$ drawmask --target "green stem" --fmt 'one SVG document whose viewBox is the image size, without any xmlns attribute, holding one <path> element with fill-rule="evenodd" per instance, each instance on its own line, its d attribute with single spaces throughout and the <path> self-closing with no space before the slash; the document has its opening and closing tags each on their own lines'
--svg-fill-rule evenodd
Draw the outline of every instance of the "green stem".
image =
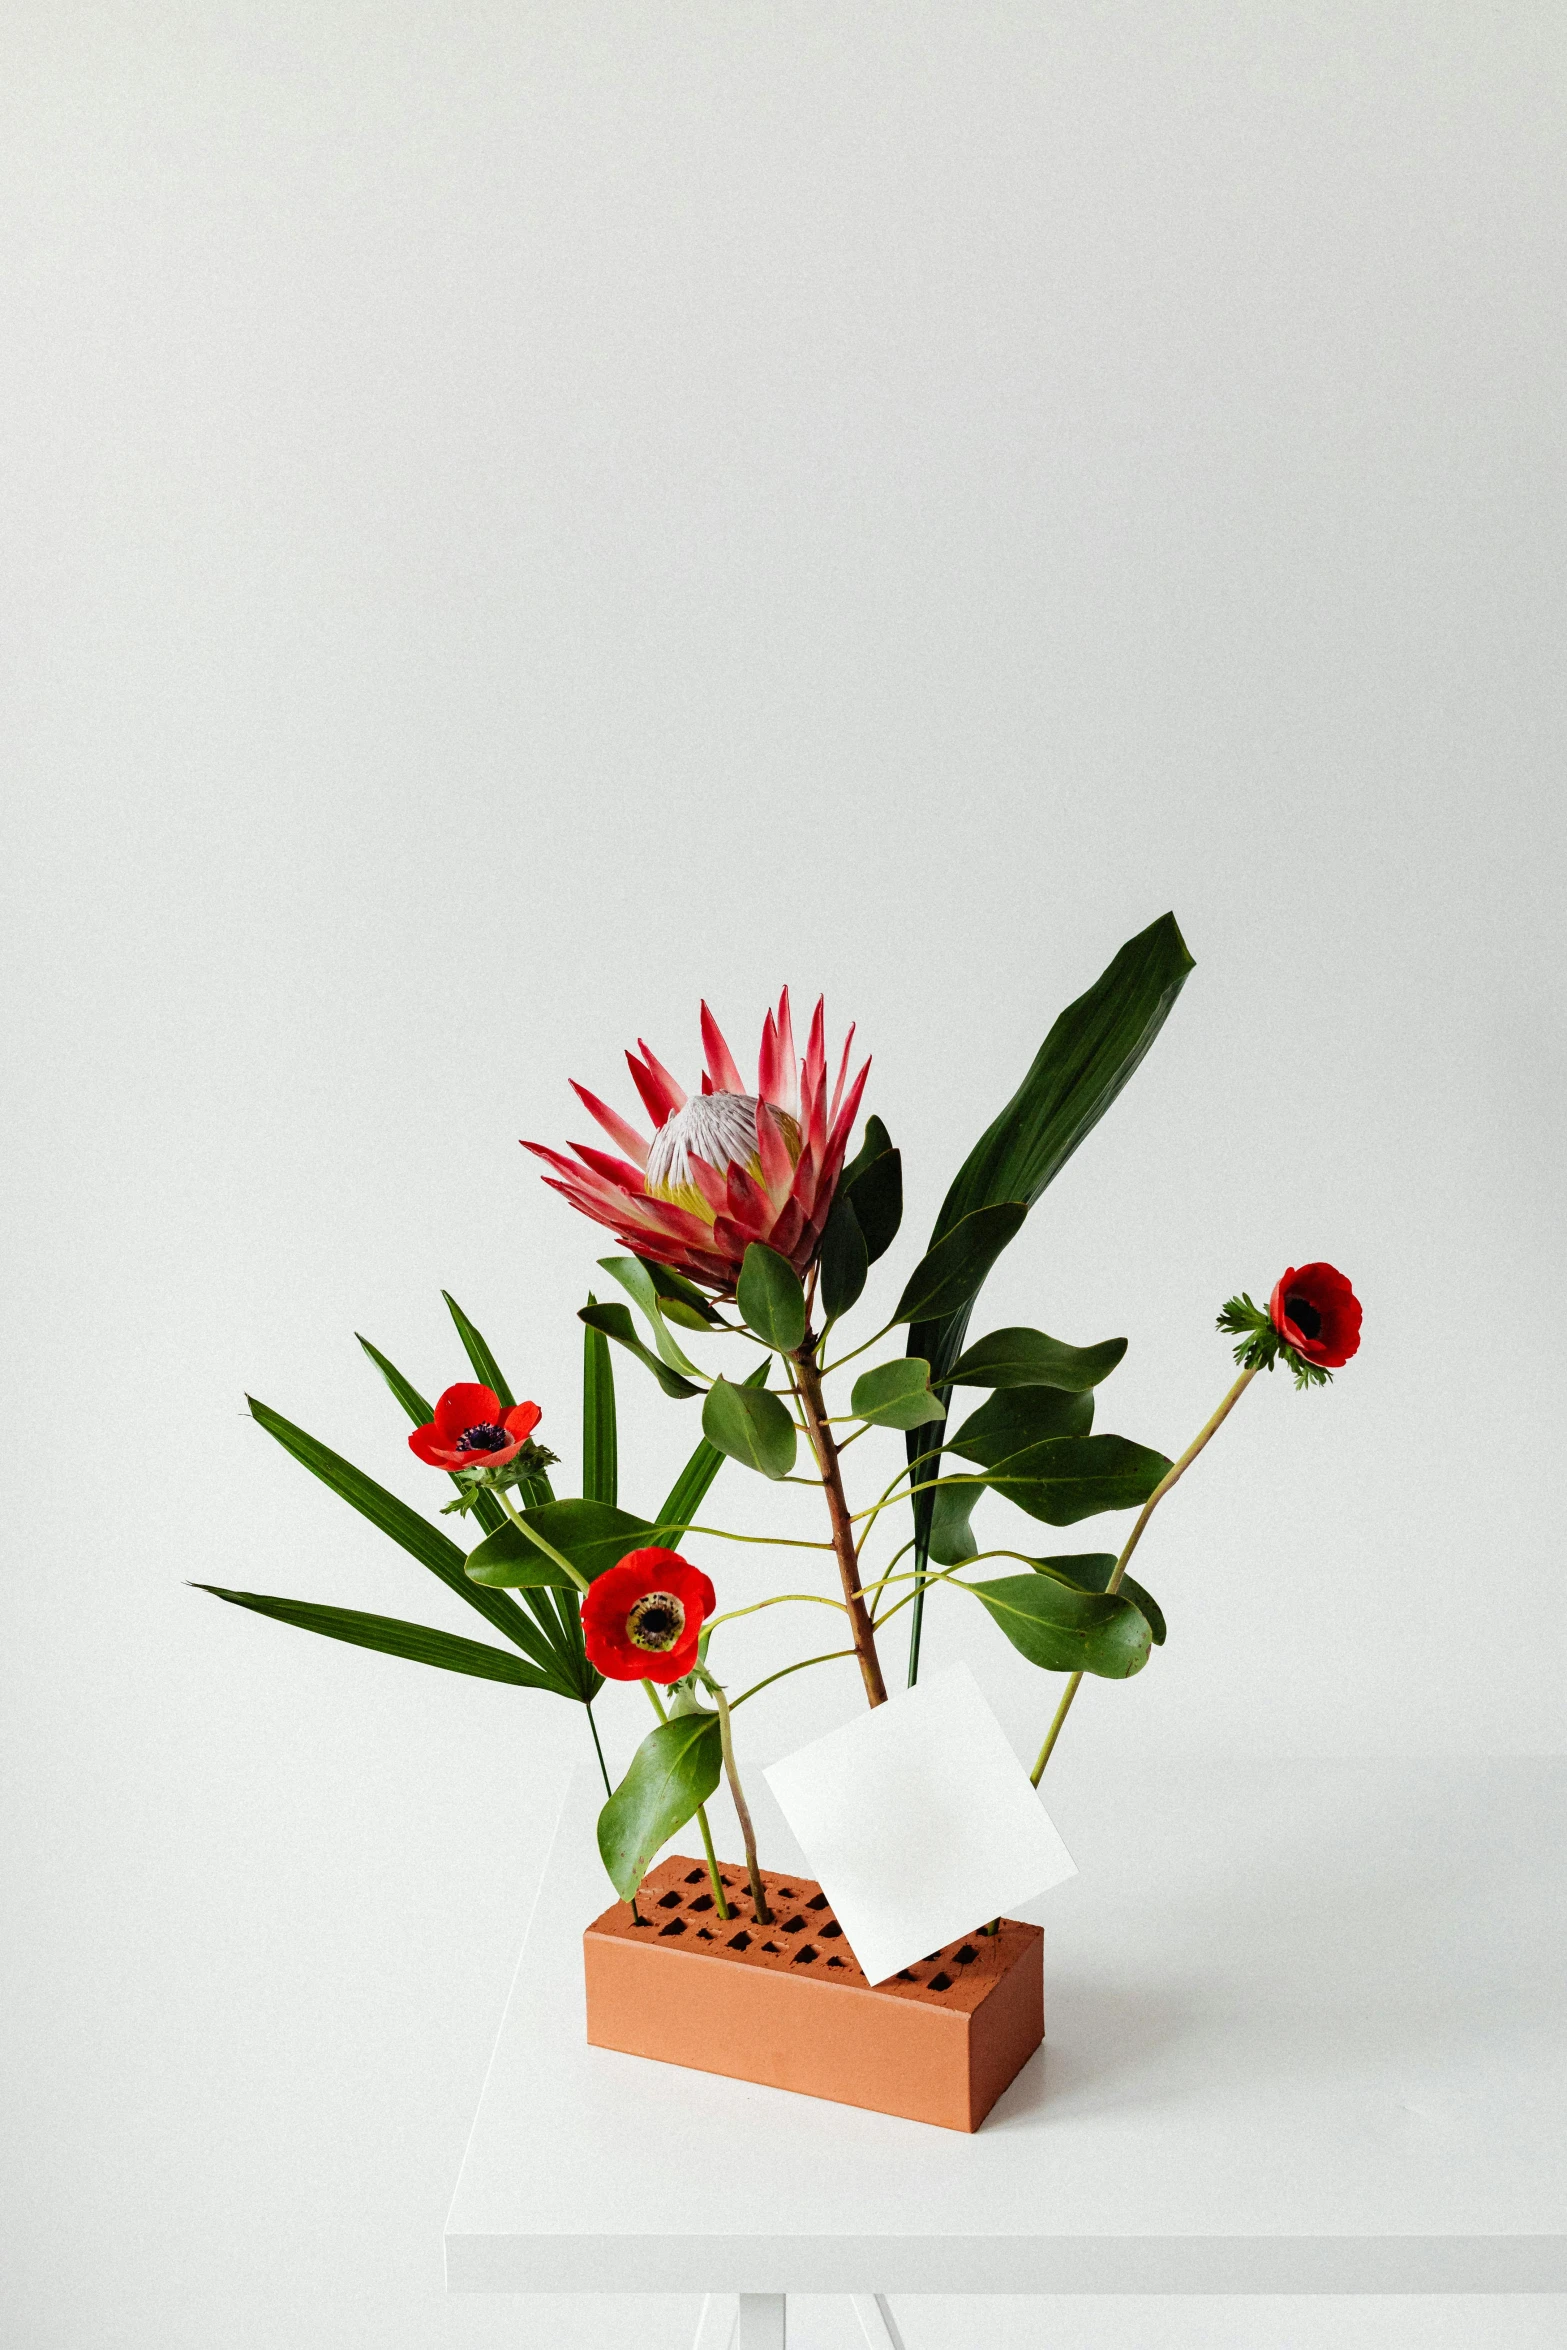
<svg viewBox="0 0 1567 2350">
<path fill-rule="evenodd" d="M 718 1918 L 726 1923 L 731 1916 L 717 1862 L 705 1807 L 699 1805 L 696 1816 L 698 1821 Z"/>
<path fill-rule="evenodd" d="M 592 1707 L 592 1699 L 585 1702 L 585 1710 L 607 1797 L 612 1796 L 613 1792 Z"/>
<path fill-rule="evenodd" d="M 828 1652 L 822 1655 L 801 1660 L 770 1675 L 747 1690 L 732 1702 L 732 1710 L 739 1706 L 774 1682 L 800 1670 L 828 1661 L 836 1661 L 855 1657 L 856 1653 L 852 1648 L 844 1651 Z"/>
<path fill-rule="evenodd" d="M 734 1751 L 730 1708 L 724 1691 L 705 1670 L 702 1674 L 703 1682 L 715 1701 L 719 1717 L 722 1755 L 733 1801 L 741 1830 L 756 1921 L 765 1926 L 773 1923 L 758 1863 L 753 1824 L 740 1780 Z"/>
<path fill-rule="evenodd" d="M 1107 1596 L 1119 1592 L 1129 1562 L 1156 1507 L 1212 1439 L 1260 1369 L 1260 1365 L 1243 1370 L 1209 1420 L 1157 1486 L 1140 1513 L 1106 1585 Z M 1037 1788 L 1084 1675 L 1079 1671 L 1070 1678 L 1031 1775 L 1033 1783 Z"/>
<path fill-rule="evenodd" d="M 579 1592 L 585 1594 L 591 1587 L 572 1562 L 527 1524 L 525 1520 L 510 1501 L 505 1491 L 497 1489 L 497 1496 L 510 1519 L 537 1549 L 565 1571 Z"/>
</svg>

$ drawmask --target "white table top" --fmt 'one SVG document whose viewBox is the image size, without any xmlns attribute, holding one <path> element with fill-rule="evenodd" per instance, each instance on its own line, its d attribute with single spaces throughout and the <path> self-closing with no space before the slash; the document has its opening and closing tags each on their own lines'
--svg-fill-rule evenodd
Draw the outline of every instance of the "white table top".
<svg viewBox="0 0 1567 2350">
<path fill-rule="evenodd" d="M 569 1790 L 446 2227 L 450 2287 L 518 2293 L 1567 2292 L 1567 1761 L 1466 1763 L 1229 1763 L 1098 1773 L 1047 1790 L 1081 1874 L 1031 1910 L 1046 1926 L 1047 2043 L 972 2137 L 587 2047 L 579 1934 L 610 1897 L 593 1842 L 598 1785 L 580 1774 Z M 757 1806 L 765 1861 L 799 1863 L 764 1795 Z"/>
</svg>

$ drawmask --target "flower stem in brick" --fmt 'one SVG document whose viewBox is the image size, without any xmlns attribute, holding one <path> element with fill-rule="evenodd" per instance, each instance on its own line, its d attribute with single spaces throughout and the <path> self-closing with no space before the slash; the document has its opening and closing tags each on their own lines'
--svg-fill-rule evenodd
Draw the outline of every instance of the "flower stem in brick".
<svg viewBox="0 0 1567 2350">
<path fill-rule="evenodd" d="M 733 1745 L 731 1714 L 725 1692 L 704 1668 L 699 1676 L 714 1700 L 719 1715 L 721 1747 L 725 1769 L 743 1840 L 756 1921 L 765 1926 L 773 1923 L 758 1863 L 754 1828 L 739 1776 Z"/>
</svg>

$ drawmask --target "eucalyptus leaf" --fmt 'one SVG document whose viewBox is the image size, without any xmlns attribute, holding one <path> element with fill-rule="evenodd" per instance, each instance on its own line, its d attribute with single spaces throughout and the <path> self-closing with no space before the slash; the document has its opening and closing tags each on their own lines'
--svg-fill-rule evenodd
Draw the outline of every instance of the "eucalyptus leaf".
<svg viewBox="0 0 1567 2350">
<path fill-rule="evenodd" d="M 1025 1220 L 1028 1208 L 1019 1201 L 1006 1201 L 978 1208 L 955 1224 L 931 1249 L 915 1269 L 891 1318 L 892 1322 L 918 1322 L 965 1313 L 994 1262 Z M 910 1355 L 918 1352 L 910 1342 Z"/>
<path fill-rule="evenodd" d="M 1116 1564 L 1116 1555 L 1109 1553 L 1091 1554 L 1042 1558 L 1032 1561 L 1035 1571 L 1066 1581 L 1081 1589 L 1104 1593 Z M 1118 1591 L 1139 1609 L 1149 1624 L 1153 1644 L 1160 1647 L 1165 1643 L 1167 1630 L 1162 1611 L 1147 1590 L 1128 1575 L 1123 1577 Z"/>
<path fill-rule="evenodd" d="M 934 1507 L 931 1515 L 928 1554 L 938 1564 L 944 1566 L 960 1565 L 974 1557 L 979 1546 L 971 1529 L 970 1514 L 985 1488 L 977 1478 L 972 1485 L 944 1483 L 937 1487 L 932 1496 Z"/>
<path fill-rule="evenodd" d="M 1095 1514 L 1141 1507 L 1172 1465 L 1164 1456 L 1115 1435 L 1093 1435 L 1035 1443 L 985 1468 L 986 1482 L 1030 1515 L 1049 1524 L 1065 1525 Z"/>
<path fill-rule="evenodd" d="M 629 1308 L 617 1303 L 589 1305 L 579 1310 L 578 1318 L 591 1328 L 601 1331 L 636 1357 L 654 1376 L 667 1395 L 684 1400 L 703 1391 L 673 1370 L 639 1339 Z"/>
<path fill-rule="evenodd" d="M 624 1779 L 601 1810 L 598 1822 L 598 1846 L 609 1877 L 622 1898 L 631 1901 L 659 1849 L 717 1789 L 723 1764 L 718 1715 L 688 1712 L 660 1724 L 643 1739 Z"/>
<path fill-rule="evenodd" d="M 1054 1388 L 1001 1389 L 964 1422 L 955 1436 L 946 1439 L 948 1451 L 989 1466 L 1030 1445 L 1065 1437 L 1086 1436 L 1091 1430 L 1095 1402 L 1091 1393 L 1073 1393 Z"/>
<path fill-rule="evenodd" d="M 1141 1669 L 1151 1650 L 1150 1626 L 1140 1611 L 1121 1596 L 1089 1594 L 1045 1576 L 1027 1574 L 964 1585 L 986 1608 L 1016 1649 L 1035 1665 L 1053 1672 L 1085 1672 L 1112 1679 L 1129 1677 Z"/>
<path fill-rule="evenodd" d="M 278 1621 L 337 1640 L 447 1670 L 572 1697 L 577 1693 L 549 1674 L 534 1669 L 509 1652 L 447 1632 L 375 1614 L 196 1583 L 195 1588 Z"/>
<path fill-rule="evenodd" d="M 1071 1391 L 1092 1389 L 1115 1369 L 1126 1353 L 1127 1341 L 1119 1337 L 1085 1349 L 1068 1346 L 1036 1330 L 1018 1327 L 993 1332 L 965 1351 L 939 1384 L 1000 1389 L 1041 1386 Z"/>
<path fill-rule="evenodd" d="M 853 1206 L 841 1184 L 829 1212 L 818 1260 L 822 1308 L 829 1320 L 834 1320 L 850 1310 L 863 1291 L 868 1274 L 869 1258 L 867 1244 Z"/>
<path fill-rule="evenodd" d="M 467 1561 L 467 1572 L 474 1582 L 488 1587 L 576 1589 L 566 1571 L 523 1531 L 524 1526 L 536 1533 L 589 1583 L 618 1563 L 627 1553 L 656 1541 L 656 1530 L 647 1520 L 600 1500 L 567 1498 L 522 1511 L 523 1527 L 509 1520 L 476 1548 Z"/>
<path fill-rule="evenodd" d="M 704 1437 L 698 1444 L 666 1499 L 657 1521 L 658 1542 L 673 1547 L 691 1525 L 726 1456 L 723 1452 Z M 743 1384 L 753 1388 L 764 1386 L 772 1366 L 769 1357 L 762 1357 Z"/>
<path fill-rule="evenodd" d="M 799 1347 L 804 1336 L 807 1316 L 803 1288 L 793 1266 L 784 1256 L 755 1240 L 746 1247 L 736 1290 L 736 1304 L 749 1329 L 775 1351 L 787 1355 Z"/>
<path fill-rule="evenodd" d="M 617 1280 L 643 1311 L 651 1328 L 658 1357 L 672 1371 L 698 1378 L 702 1376 L 700 1369 L 678 1344 L 664 1317 L 663 1302 L 648 1265 L 636 1256 L 599 1259 L 600 1266 Z"/>
<path fill-rule="evenodd" d="M 720 1451 L 774 1480 L 787 1476 L 793 1467 L 797 1448 L 796 1426 L 781 1398 L 762 1387 L 736 1386 L 719 1377 L 705 1399 L 702 1418 L 704 1434 Z"/>
<path fill-rule="evenodd" d="M 928 1365 L 916 1358 L 902 1357 L 862 1373 L 851 1391 L 851 1413 L 871 1424 L 906 1429 L 944 1420 L 944 1405 L 929 1392 Z"/>
<path fill-rule="evenodd" d="M 839 1195 L 848 1198 L 865 1239 L 869 1262 L 875 1262 L 887 1251 L 901 1226 L 902 1202 L 901 1153 L 892 1146 L 888 1131 L 879 1116 L 868 1117 L 860 1150 L 845 1167 L 840 1178 Z"/>
</svg>

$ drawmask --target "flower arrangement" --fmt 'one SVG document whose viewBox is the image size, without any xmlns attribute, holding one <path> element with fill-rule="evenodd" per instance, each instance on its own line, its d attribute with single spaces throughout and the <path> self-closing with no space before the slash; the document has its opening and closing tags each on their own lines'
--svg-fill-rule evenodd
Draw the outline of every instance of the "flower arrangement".
<svg viewBox="0 0 1567 2350">
<path fill-rule="evenodd" d="M 735 1718 L 756 1688 L 732 1696 L 722 1676 L 721 1545 L 738 1538 L 703 1513 L 726 1461 L 768 1480 L 805 1479 L 822 1494 L 822 1540 L 787 1550 L 817 1562 L 816 1589 L 777 1591 L 750 1607 L 828 1607 L 841 1629 L 820 1654 L 785 1653 L 759 1689 L 795 1671 L 852 1660 L 870 1707 L 888 1697 L 884 1654 L 897 1617 L 906 1619 L 908 1684 L 917 1680 L 928 1600 L 961 1592 L 1032 1665 L 1061 1684 L 1042 1711 L 1038 1785 L 1085 1674 L 1114 1682 L 1139 1672 L 1166 1635 L 1161 1607 L 1128 1570 L 1154 1513 L 1260 1373 L 1284 1364 L 1301 1388 L 1326 1382 L 1359 1348 L 1361 1309 L 1345 1276 L 1321 1261 L 1286 1269 L 1262 1309 L 1242 1293 L 1219 1313 L 1240 1370 L 1216 1411 L 1178 1459 L 1094 1426 L 1097 1392 L 1127 1351 L 1123 1337 L 1081 1346 L 1012 1324 L 969 1341 L 969 1321 L 985 1280 L 1052 1179 L 1110 1106 L 1157 1036 L 1193 964 L 1171 914 L 1124 945 L 1094 986 L 1060 1015 L 1020 1087 L 964 1161 L 891 1315 L 871 1336 L 848 1341 L 844 1325 L 902 1224 L 901 1154 L 874 1113 L 850 1155 L 871 1064 L 853 1069 L 853 1034 L 830 1056 L 821 1002 L 799 1053 L 786 990 L 764 1022 L 753 1089 L 704 1004 L 700 1086 L 690 1094 L 644 1044 L 626 1057 L 651 1133 L 579 1085 L 577 1099 L 612 1146 L 530 1144 L 555 1190 L 620 1244 L 598 1264 L 629 1302 L 586 1301 L 579 1491 L 557 1496 L 538 1402 L 515 1399 L 478 1328 L 446 1298 L 473 1378 L 448 1386 L 432 1408 L 383 1353 L 359 1341 L 411 1421 L 410 1449 L 457 1488 L 440 1514 L 478 1521 L 471 1548 L 259 1401 L 252 1414 L 283 1447 L 481 1614 L 505 1647 L 379 1615 L 206 1585 L 218 1597 L 301 1628 L 429 1665 L 548 1693 L 583 1707 L 604 1782 L 599 1851 L 631 1915 L 654 1855 L 689 1820 L 700 1832 L 716 1917 L 731 1913 L 704 1806 L 726 1776 L 740 1823 L 753 1919 L 772 1922 L 737 1753 Z M 701 1420 L 701 1438 L 659 1508 L 636 1513 L 621 1504 L 617 1466 L 616 1351 Z M 642 1683 L 656 1719 L 617 1785 L 607 1770 L 592 1708 L 605 1680 Z M 881 1492 L 851 1495 L 844 1455 L 871 1428 L 903 1433 L 905 1464 Z M 1031 1531 L 1136 1512 L 1119 1550 L 1039 1555 Z M 980 1547 L 969 1520 L 984 1493 L 1002 1495 L 1019 1514 L 1010 1546 Z"/>
</svg>

